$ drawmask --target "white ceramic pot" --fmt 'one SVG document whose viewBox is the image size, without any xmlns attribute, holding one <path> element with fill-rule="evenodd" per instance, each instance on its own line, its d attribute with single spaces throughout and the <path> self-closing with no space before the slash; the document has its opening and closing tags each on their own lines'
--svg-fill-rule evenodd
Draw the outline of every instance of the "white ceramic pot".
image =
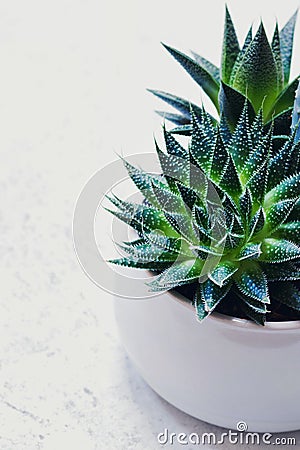
<svg viewBox="0 0 300 450">
<path fill-rule="evenodd" d="M 217 313 L 213 314 L 201 324 L 196 320 L 193 306 L 184 301 L 182 296 L 168 292 L 154 298 L 142 300 L 115 298 L 115 311 L 122 341 L 130 357 L 140 373 L 149 385 L 167 401 L 181 410 L 195 417 L 210 423 L 235 430 L 238 422 L 243 421 L 247 423 L 249 431 L 262 432 L 280 432 L 300 429 L 300 322 L 287 322 L 269 323 L 264 328 L 246 320 L 231 318 Z"/>
</svg>

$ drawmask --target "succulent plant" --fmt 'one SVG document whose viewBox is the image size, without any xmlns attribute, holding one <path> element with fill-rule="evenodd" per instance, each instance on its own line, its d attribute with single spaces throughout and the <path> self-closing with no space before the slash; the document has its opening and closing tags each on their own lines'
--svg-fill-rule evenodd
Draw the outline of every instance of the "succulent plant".
<svg viewBox="0 0 300 450">
<path fill-rule="evenodd" d="M 220 69 L 203 57 L 193 53 L 193 58 L 165 44 L 166 49 L 181 65 L 210 98 L 220 116 L 224 116 L 232 132 L 241 114 L 246 97 L 249 102 L 248 108 L 250 121 L 254 118 L 263 103 L 263 123 L 268 124 L 274 122 L 274 135 L 288 135 L 291 123 L 291 112 L 293 105 L 295 91 L 297 87 L 297 78 L 289 83 L 293 45 L 294 31 L 297 15 L 297 11 L 280 32 L 277 23 L 271 43 L 269 43 L 262 21 L 256 34 L 252 38 L 252 26 L 247 34 L 244 45 L 240 47 L 232 19 L 226 6 L 226 14 L 222 56 Z M 172 133 L 190 134 L 191 130 L 190 109 L 190 103 L 186 100 L 165 92 L 149 90 L 154 94 L 179 111 L 179 114 L 168 113 L 159 111 L 157 112 L 178 126 Z M 198 106 L 192 105 L 196 114 L 200 114 L 202 109 Z"/>
<path fill-rule="evenodd" d="M 166 149 L 166 154 L 155 144 L 161 167 L 161 175 L 150 174 L 123 161 L 130 177 L 143 195 L 144 201 L 140 204 L 124 201 L 113 195 L 108 197 L 117 209 L 111 212 L 118 218 L 133 227 L 138 234 L 137 239 L 122 244 L 123 257 L 110 262 L 128 267 L 147 269 L 157 274 L 148 284 L 154 292 L 182 288 L 191 291 L 198 318 L 200 322 L 213 311 L 234 304 L 235 311 L 263 325 L 270 314 L 280 307 L 299 318 L 300 304 L 300 290 L 298 286 L 300 262 L 300 142 L 297 138 L 298 126 L 294 118 L 294 128 L 279 151 L 273 152 L 273 125 L 267 131 L 263 125 L 263 113 L 261 108 L 250 125 L 249 120 L 249 104 L 246 100 L 234 132 L 212 122 L 209 115 L 202 108 L 201 115 L 191 107 L 192 133 L 187 150 L 164 126 L 163 130 Z"/>
</svg>

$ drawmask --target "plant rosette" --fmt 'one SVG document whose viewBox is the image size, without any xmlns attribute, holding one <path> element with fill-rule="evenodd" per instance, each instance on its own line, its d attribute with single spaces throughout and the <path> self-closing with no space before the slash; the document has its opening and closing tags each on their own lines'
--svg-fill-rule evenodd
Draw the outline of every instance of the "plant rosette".
<svg viewBox="0 0 300 450">
<path fill-rule="evenodd" d="M 111 211 L 116 217 L 130 226 L 137 234 L 134 240 L 121 244 L 122 258 L 110 262 L 122 266 L 149 270 L 155 276 L 148 284 L 150 290 L 159 295 L 144 300 L 116 299 L 116 315 L 124 345 L 139 371 L 152 388 L 173 405 L 198 418 L 217 425 L 234 428 L 239 421 L 245 421 L 251 431 L 276 432 L 300 429 L 300 388 L 297 378 L 300 367 L 300 222 L 299 218 L 300 192 L 299 90 L 289 111 L 283 134 L 278 136 L 274 104 L 279 91 L 267 90 L 265 98 L 256 98 L 254 89 L 250 98 L 243 97 L 244 104 L 235 123 L 230 119 L 229 108 L 221 110 L 220 122 L 213 120 L 205 110 L 189 105 L 189 144 L 187 149 L 163 126 L 166 153 L 155 143 L 161 174 L 148 173 L 124 161 L 128 174 L 145 199 L 139 204 L 122 200 L 114 195 L 108 197 L 116 209 Z M 268 82 L 287 82 L 287 47 L 291 49 L 294 18 L 280 34 L 276 28 L 271 47 L 265 38 L 262 25 L 254 39 L 248 41 L 249 48 L 241 60 L 237 51 L 234 61 L 225 53 L 223 76 L 229 78 L 229 63 L 238 66 L 234 80 L 236 89 L 243 78 L 264 67 L 258 56 L 264 59 L 267 47 L 276 60 L 276 70 Z M 233 40 L 231 21 L 227 13 L 225 35 L 229 45 Z M 255 59 L 255 67 L 250 67 L 251 57 Z M 271 110 L 274 118 L 266 120 Z"/>
</svg>

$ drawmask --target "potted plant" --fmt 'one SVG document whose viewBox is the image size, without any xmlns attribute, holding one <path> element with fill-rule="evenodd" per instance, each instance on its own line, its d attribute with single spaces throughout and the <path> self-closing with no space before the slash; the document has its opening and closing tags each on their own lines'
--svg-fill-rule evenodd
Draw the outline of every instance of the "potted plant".
<svg viewBox="0 0 300 450">
<path fill-rule="evenodd" d="M 226 11 L 222 66 L 220 72 L 210 63 L 197 55 L 192 59 L 173 49 L 166 47 L 211 97 L 220 115 L 218 120 L 212 118 L 204 109 L 171 95 L 155 91 L 157 95 L 180 110 L 181 116 L 167 115 L 178 126 L 172 133 L 163 128 L 166 153 L 155 144 L 161 167 L 161 174 L 148 173 L 125 162 L 130 177 L 143 195 L 144 201 L 138 205 L 110 195 L 110 201 L 117 207 L 112 213 L 135 230 L 137 237 L 121 246 L 126 255 L 112 263 L 128 267 L 146 269 L 155 276 L 148 286 L 160 296 L 139 301 L 115 298 L 116 315 L 124 345 L 139 371 L 152 388 L 168 401 L 189 414 L 216 425 L 234 428 L 238 422 L 244 421 L 252 432 L 276 432 L 300 429 L 300 387 L 298 381 L 300 370 L 300 219 L 300 145 L 298 129 L 298 107 L 300 99 L 296 97 L 292 122 L 292 112 L 297 81 L 289 83 L 289 77 L 295 15 L 279 33 L 277 25 L 270 45 L 262 23 L 254 37 L 248 33 L 244 46 L 240 49 L 229 13 Z M 174 133 L 189 134 L 189 144 L 186 148 L 174 137 Z"/>
</svg>

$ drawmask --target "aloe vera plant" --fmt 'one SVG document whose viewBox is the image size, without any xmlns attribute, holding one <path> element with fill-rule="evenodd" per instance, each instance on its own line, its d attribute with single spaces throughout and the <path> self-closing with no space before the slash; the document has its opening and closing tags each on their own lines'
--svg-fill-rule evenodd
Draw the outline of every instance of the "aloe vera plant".
<svg viewBox="0 0 300 450">
<path fill-rule="evenodd" d="M 291 317 L 300 317 L 300 290 L 298 286 L 300 261 L 300 142 L 298 138 L 298 97 L 295 103 L 293 128 L 280 150 L 273 152 L 273 125 L 267 131 L 263 124 L 263 113 L 261 108 L 250 125 L 249 118 L 249 104 L 246 100 L 234 132 L 213 122 L 204 110 L 200 113 L 191 108 L 192 132 L 188 149 L 184 148 L 164 126 L 165 153 L 155 144 L 161 167 L 161 175 L 153 175 L 124 162 L 130 177 L 143 195 L 144 203 L 136 204 L 122 200 L 113 195 L 108 198 L 117 208 L 111 212 L 118 218 L 133 227 L 139 235 L 136 240 L 122 244 L 123 257 L 110 262 L 128 267 L 147 269 L 157 273 L 149 285 L 154 292 L 180 288 L 192 293 L 192 300 L 195 306 L 198 319 L 202 320 L 215 310 L 232 311 L 262 324 L 279 309 Z"/>
<path fill-rule="evenodd" d="M 249 117 L 250 121 L 254 118 L 263 103 L 263 122 L 270 125 L 273 120 L 275 135 L 288 135 L 291 123 L 291 114 L 297 82 L 297 78 L 290 83 L 290 74 L 294 33 L 297 11 L 280 32 L 277 23 L 271 43 L 269 42 L 262 21 L 256 34 L 252 37 L 252 26 L 249 31 L 242 47 L 240 46 L 232 20 L 227 7 L 226 14 L 221 67 L 219 68 L 203 57 L 193 52 L 193 58 L 167 45 L 163 46 L 174 57 L 209 97 L 221 117 L 223 116 L 232 132 L 241 114 L 246 97 L 248 101 Z M 149 90 L 154 94 L 178 110 L 179 114 L 158 112 L 177 126 L 172 133 L 190 134 L 192 127 L 190 117 L 190 102 L 184 99 L 162 91 Z M 192 105 L 196 114 L 201 113 L 201 107 Z"/>
</svg>

